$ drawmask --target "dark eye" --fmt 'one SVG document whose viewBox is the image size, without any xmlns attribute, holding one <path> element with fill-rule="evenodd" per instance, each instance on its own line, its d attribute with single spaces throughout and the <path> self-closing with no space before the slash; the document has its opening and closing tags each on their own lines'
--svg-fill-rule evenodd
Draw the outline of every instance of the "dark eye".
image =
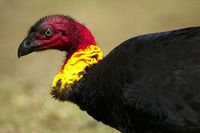
<svg viewBox="0 0 200 133">
<path fill-rule="evenodd" d="M 53 31 L 52 30 L 48 28 L 48 29 L 45 30 L 44 33 L 45 36 L 50 37 L 53 35 Z"/>
</svg>

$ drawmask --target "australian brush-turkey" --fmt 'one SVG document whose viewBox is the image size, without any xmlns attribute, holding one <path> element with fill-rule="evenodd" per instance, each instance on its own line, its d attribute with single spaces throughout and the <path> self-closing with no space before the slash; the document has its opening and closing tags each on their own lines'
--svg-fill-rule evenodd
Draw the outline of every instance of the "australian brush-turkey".
<svg viewBox="0 0 200 133">
<path fill-rule="evenodd" d="M 35 51 L 39 51 L 51 49 L 56 49 L 62 51 L 66 51 L 66 59 L 60 70 L 54 78 L 52 84 L 51 95 L 56 99 L 63 101 L 70 101 L 78 105 L 80 109 L 85 111 L 95 119 L 115 128 L 124 133 L 200 133 L 200 27 L 194 27 L 165 32 L 142 35 L 127 40 L 112 50 L 104 59 L 100 48 L 96 43 L 95 39 L 91 33 L 86 27 L 70 17 L 61 15 L 51 15 L 43 18 L 30 28 L 28 35 L 19 46 L 18 51 L 18 57 L 23 56 Z"/>
</svg>

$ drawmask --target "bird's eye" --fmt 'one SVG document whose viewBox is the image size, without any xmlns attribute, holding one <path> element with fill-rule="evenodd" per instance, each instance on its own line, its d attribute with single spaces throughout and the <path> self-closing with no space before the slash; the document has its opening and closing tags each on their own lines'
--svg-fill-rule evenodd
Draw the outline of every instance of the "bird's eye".
<svg viewBox="0 0 200 133">
<path fill-rule="evenodd" d="M 50 37 L 53 35 L 53 31 L 52 30 L 48 28 L 48 29 L 45 30 L 44 33 L 45 36 Z"/>
</svg>

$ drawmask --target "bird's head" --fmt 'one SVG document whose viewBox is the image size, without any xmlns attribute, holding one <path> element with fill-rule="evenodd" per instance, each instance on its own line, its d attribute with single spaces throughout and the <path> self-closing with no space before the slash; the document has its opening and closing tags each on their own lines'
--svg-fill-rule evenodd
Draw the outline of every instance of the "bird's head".
<svg viewBox="0 0 200 133">
<path fill-rule="evenodd" d="M 52 83 L 52 87 L 51 94 L 56 98 L 63 99 L 62 96 L 66 97 L 66 92 L 68 92 L 72 86 L 78 82 L 83 76 L 86 71 L 103 58 L 102 50 L 97 46 L 94 38 L 89 30 L 83 25 L 76 21 L 70 17 L 61 15 L 52 15 L 44 17 L 35 23 L 30 29 L 26 38 L 23 40 L 18 49 L 18 57 L 20 57 L 31 53 L 35 51 L 39 51 L 51 49 L 56 49 L 62 51 L 66 51 L 67 55 L 66 59 L 63 65 L 59 71 L 54 78 Z"/>
<path fill-rule="evenodd" d="M 47 16 L 41 19 L 34 24 L 30 29 L 26 38 L 23 40 L 18 49 L 18 57 L 20 57 L 31 53 L 35 51 L 39 51 L 51 49 L 57 49 L 61 51 L 65 51 L 68 53 L 72 53 L 78 49 L 83 48 L 90 44 L 96 44 L 95 40 L 90 31 L 83 25 L 79 23 L 70 17 L 69 16 L 59 15 L 50 15 L 52 16 Z"/>
</svg>

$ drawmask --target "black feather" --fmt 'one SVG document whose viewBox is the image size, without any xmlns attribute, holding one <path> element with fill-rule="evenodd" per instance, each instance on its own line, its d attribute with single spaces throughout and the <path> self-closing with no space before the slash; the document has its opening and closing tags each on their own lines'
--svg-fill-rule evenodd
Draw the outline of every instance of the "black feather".
<svg viewBox="0 0 200 133">
<path fill-rule="evenodd" d="M 200 133 L 200 26 L 172 31 L 144 35 L 129 39 L 121 44 L 113 50 L 101 61 L 87 72 L 81 80 L 72 87 L 71 91 L 64 95 L 63 95 L 61 100 L 69 100 L 77 104 L 81 109 L 85 111 L 97 120 L 117 129 L 124 133 Z"/>
</svg>

